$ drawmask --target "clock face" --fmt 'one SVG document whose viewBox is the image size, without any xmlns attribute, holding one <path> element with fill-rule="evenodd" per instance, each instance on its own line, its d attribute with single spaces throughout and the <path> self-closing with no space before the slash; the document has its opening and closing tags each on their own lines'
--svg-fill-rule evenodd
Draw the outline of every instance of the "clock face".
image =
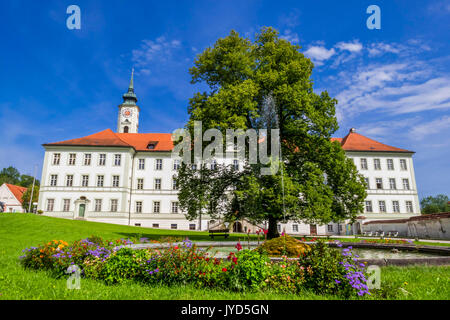
<svg viewBox="0 0 450 320">
<path fill-rule="evenodd" d="M 132 110 L 127 108 L 123 110 L 122 113 L 123 117 L 128 118 L 132 116 Z"/>
</svg>

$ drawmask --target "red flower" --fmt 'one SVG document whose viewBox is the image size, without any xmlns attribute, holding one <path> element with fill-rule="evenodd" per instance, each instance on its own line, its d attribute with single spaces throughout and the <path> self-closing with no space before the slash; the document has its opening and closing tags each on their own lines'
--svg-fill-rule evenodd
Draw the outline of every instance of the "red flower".
<svg viewBox="0 0 450 320">
<path fill-rule="evenodd" d="M 222 271 L 225 272 L 227 271 L 227 268 L 222 268 Z"/>
<path fill-rule="evenodd" d="M 268 233 L 268 229 L 263 229 L 264 234 L 267 234 Z"/>
<path fill-rule="evenodd" d="M 177 244 L 175 247 L 174 245 L 174 249 L 178 249 L 178 248 Z"/>
<path fill-rule="evenodd" d="M 235 248 L 239 251 L 242 250 L 242 244 L 241 246 L 240 242 L 238 242 L 235 247 L 237 247 Z"/>
<path fill-rule="evenodd" d="M 237 259 L 238 261 L 237 257 L 233 257 L 232 261 L 236 264 L 237 264 Z"/>
</svg>

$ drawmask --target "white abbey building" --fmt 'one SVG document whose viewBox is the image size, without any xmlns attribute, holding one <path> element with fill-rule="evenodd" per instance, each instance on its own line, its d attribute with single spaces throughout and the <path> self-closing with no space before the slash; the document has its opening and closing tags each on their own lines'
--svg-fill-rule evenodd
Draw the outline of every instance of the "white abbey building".
<svg viewBox="0 0 450 320">
<path fill-rule="evenodd" d="M 136 104 L 137 98 L 134 92 L 132 75 L 128 92 L 123 95 L 124 102 L 119 107 L 117 133 L 109 129 L 84 137 L 60 142 L 44 144 L 45 150 L 38 207 L 45 215 L 73 219 L 84 219 L 92 221 L 156 228 L 192 230 L 207 230 L 211 222 L 206 215 L 200 220 L 188 221 L 178 207 L 177 192 L 174 180 L 179 161 L 172 159 L 171 153 L 173 145 L 170 133 L 138 133 L 139 121 L 139 108 Z M 288 233 L 305 235 L 314 234 L 349 234 L 361 231 L 361 225 L 364 221 L 408 218 L 420 214 L 420 210 L 412 157 L 414 152 L 389 146 L 373 140 L 357 133 L 353 129 L 343 138 L 335 138 L 365 177 L 368 188 L 364 211 L 355 224 L 331 224 L 323 226 L 316 226 L 293 222 L 279 225 L 279 230 L 284 230 Z M 246 231 L 247 225 L 245 221 L 235 223 L 234 231 Z"/>
</svg>

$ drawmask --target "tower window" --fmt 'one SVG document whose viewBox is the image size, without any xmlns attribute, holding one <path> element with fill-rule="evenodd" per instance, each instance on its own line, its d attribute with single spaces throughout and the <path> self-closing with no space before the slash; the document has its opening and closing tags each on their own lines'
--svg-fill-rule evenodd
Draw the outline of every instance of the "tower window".
<svg viewBox="0 0 450 320">
<path fill-rule="evenodd" d="M 129 128 L 130 127 L 126 126 L 124 128 L 124 133 L 128 133 L 129 132 Z"/>
</svg>

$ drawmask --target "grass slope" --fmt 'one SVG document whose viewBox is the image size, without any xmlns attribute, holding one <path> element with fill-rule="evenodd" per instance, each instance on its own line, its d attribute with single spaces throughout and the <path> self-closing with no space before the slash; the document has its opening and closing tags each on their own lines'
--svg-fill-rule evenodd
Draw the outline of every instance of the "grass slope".
<svg viewBox="0 0 450 320">
<path fill-rule="evenodd" d="M 209 289 L 199 289 L 188 286 L 169 287 L 163 286 L 148 286 L 137 284 L 132 282 L 114 286 L 107 286 L 101 282 L 88 279 L 81 279 L 81 290 L 68 290 L 66 286 L 66 279 L 55 279 L 43 271 L 32 271 L 23 269 L 18 258 L 22 253 L 22 249 L 55 239 L 69 242 L 95 235 L 110 239 L 138 237 L 146 237 L 152 239 L 169 236 L 188 237 L 194 241 L 210 240 L 207 232 L 201 232 L 174 230 L 163 230 L 81 221 L 77 221 L 25 214 L 18 214 L 2 213 L 0 217 L 0 299 L 158 299 L 162 300 L 177 299 L 189 300 L 202 299 L 231 299 L 235 300 L 244 299 L 340 299 L 335 296 L 323 296 L 308 292 L 298 295 L 281 294 L 269 292 L 256 292 L 239 293 Z M 396 296 L 400 299 L 450 299 L 450 267 L 423 267 L 395 268 L 382 268 L 382 281 L 389 282 L 396 292 L 399 285 L 411 293 Z M 230 235 L 230 240 L 244 239 L 242 235 Z"/>
</svg>

